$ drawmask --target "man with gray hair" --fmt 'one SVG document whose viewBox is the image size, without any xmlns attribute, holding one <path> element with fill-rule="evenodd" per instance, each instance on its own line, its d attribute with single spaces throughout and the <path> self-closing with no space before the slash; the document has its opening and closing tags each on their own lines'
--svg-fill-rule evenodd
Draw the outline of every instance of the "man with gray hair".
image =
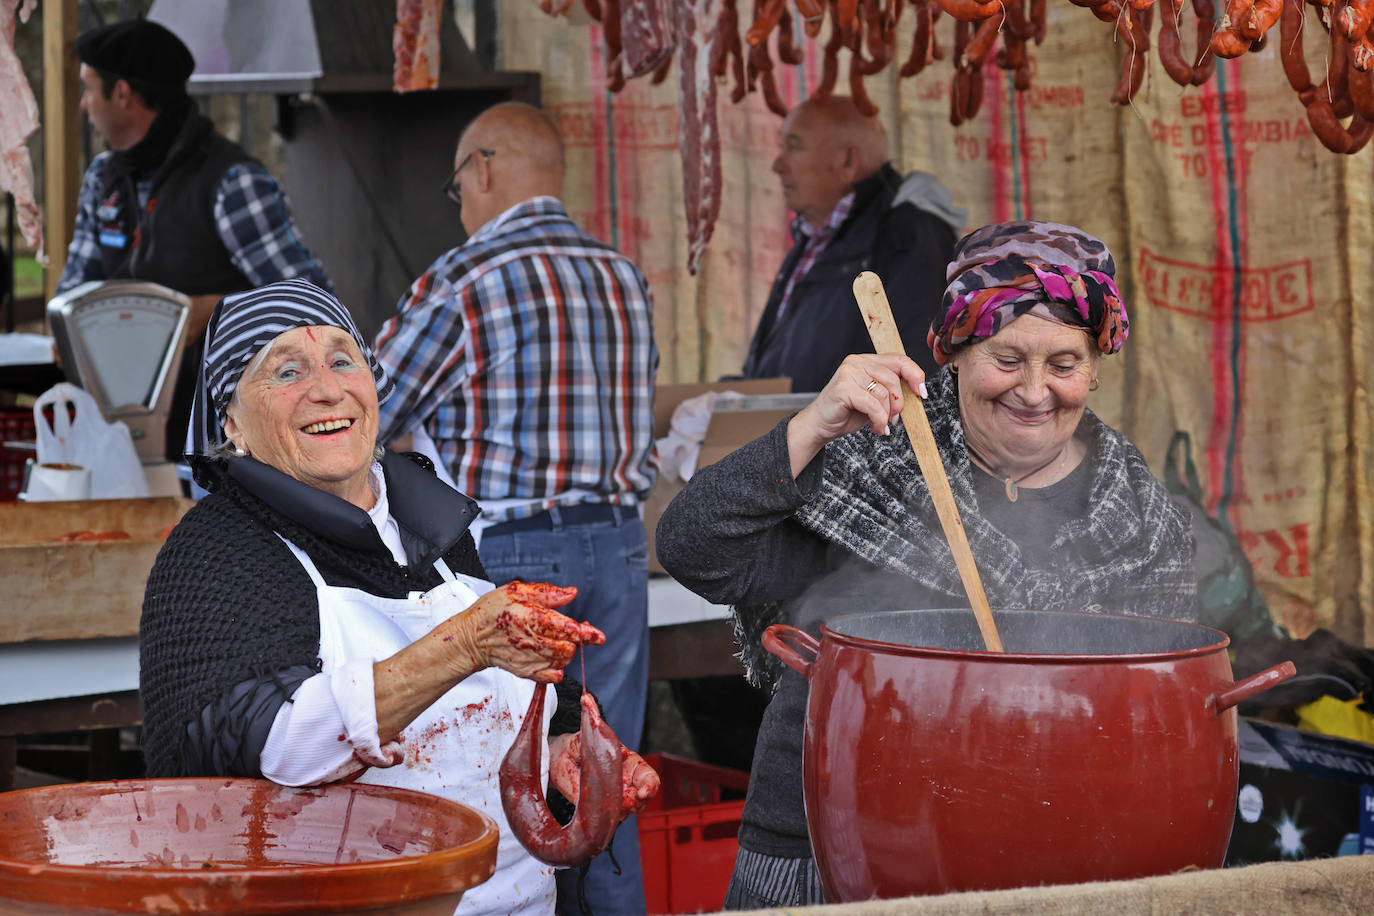
<svg viewBox="0 0 1374 916">
<path fill-rule="evenodd" d="M 790 376 L 794 391 L 819 391 L 848 353 L 873 351 L 866 329 L 854 302 L 851 287 L 856 274 L 871 269 L 882 279 L 908 353 L 930 374 L 937 369 L 925 341 L 932 319 L 936 317 L 945 285 L 944 273 L 967 216 L 937 177 L 923 171 L 900 175 L 889 163 L 886 136 L 880 120 L 863 115 L 848 96 L 832 96 L 828 100 L 808 99 L 789 112 L 780 129 L 779 151 L 771 168 L 780 177 L 785 203 L 796 214 L 791 225 L 794 243 L 777 274 L 751 344 L 743 374 L 748 378 Z"/>
</svg>

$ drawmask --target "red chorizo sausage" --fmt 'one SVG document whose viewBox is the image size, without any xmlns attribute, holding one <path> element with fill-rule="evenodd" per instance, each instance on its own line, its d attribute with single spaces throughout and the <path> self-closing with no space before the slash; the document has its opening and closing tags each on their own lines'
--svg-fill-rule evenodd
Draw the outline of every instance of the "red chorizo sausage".
<svg viewBox="0 0 1374 916">
<path fill-rule="evenodd" d="M 1214 30 L 1209 43 L 1212 53 L 1219 57 L 1230 59 L 1238 57 L 1250 49 L 1250 41 L 1242 37 L 1236 29 L 1231 27 L 1225 27 Z"/>
<path fill-rule="evenodd" d="M 1193 0 L 1193 8 L 1196 18 L 1196 52 L 1197 58 L 1194 62 L 1194 70 L 1193 85 L 1201 85 L 1209 79 L 1215 70 L 1216 56 L 1208 51 L 1215 24 L 1215 13 L 1212 0 Z"/>
<path fill-rule="evenodd" d="M 977 21 L 985 19 L 1002 9 L 1001 0 L 989 0 L 989 2 L 980 2 L 980 0 L 936 0 L 943 10 L 956 19 L 966 21 Z"/>
<path fill-rule="evenodd" d="M 1310 91 L 1313 85 L 1301 38 L 1305 7 L 1302 3 L 1286 3 L 1281 14 L 1280 27 L 1280 57 L 1285 74 L 1293 90 L 1301 94 Z"/>
<path fill-rule="evenodd" d="M 1356 114 L 1368 121 L 1374 122 L 1374 73 L 1352 69 L 1348 77 L 1348 92 Z"/>
<path fill-rule="evenodd" d="M 789 110 L 779 94 L 772 72 L 773 64 L 766 42 L 750 47 L 748 62 L 769 109 L 784 118 Z"/>
<path fill-rule="evenodd" d="M 773 30 L 778 24 L 783 13 L 785 0 L 762 0 L 755 3 L 756 17 L 746 34 L 745 39 L 749 45 L 754 46 L 765 43 Z"/>
<path fill-rule="evenodd" d="M 583 694 L 580 732 L 581 760 L 578 797 L 573 819 L 565 826 L 559 824 L 546 805 L 541 775 L 543 710 L 546 690 L 541 684 L 535 690 L 526 717 L 499 770 L 502 805 L 513 834 L 530 854 L 544 863 L 558 867 L 571 867 L 587 863 L 608 845 L 622 817 L 622 758 L 619 741 L 601 719 L 591 695 Z"/>
<path fill-rule="evenodd" d="M 1016 71 L 1023 67 L 1027 61 L 1026 40 L 1009 35 L 1004 38 L 1003 48 L 996 55 L 995 62 L 998 67 L 1010 71 Z"/>
<path fill-rule="evenodd" d="M 952 125 L 957 126 L 963 123 L 970 93 L 969 70 L 965 58 L 965 51 L 968 43 L 971 27 L 968 20 L 955 20 L 953 56 L 955 64 L 955 72 L 950 86 L 951 99 L 950 120 Z"/>
<path fill-rule="evenodd" d="M 969 71 L 967 84 L 968 88 L 964 116 L 966 122 L 976 117 L 980 109 L 984 94 L 984 77 L 981 65 L 975 64 Z"/>
<path fill-rule="evenodd" d="M 1336 117 L 1341 118 L 1349 116 L 1353 111 L 1353 106 L 1348 96 L 1347 81 L 1352 56 L 1349 41 L 1336 30 L 1330 34 L 1331 50 L 1327 78 L 1323 86 L 1319 88 L 1331 104 Z"/>
<path fill-rule="evenodd" d="M 1353 41 L 1357 40 L 1365 36 L 1374 17 L 1374 0 L 1350 0 L 1338 12 L 1336 16 L 1336 22 L 1341 34 Z"/>
<path fill-rule="evenodd" d="M 842 46 L 842 35 L 838 23 L 836 8 L 832 6 L 832 22 L 830 35 L 823 50 L 823 59 L 822 78 L 814 94 L 815 99 L 823 104 L 831 98 L 838 76 L 838 53 Z"/>
<path fill-rule="evenodd" d="M 859 0 L 833 0 L 835 13 L 834 24 L 847 36 L 857 31 L 859 23 L 858 18 L 858 6 Z"/>
<path fill-rule="evenodd" d="M 1168 76 L 1181 86 L 1191 85 L 1194 73 L 1193 66 L 1186 61 L 1182 55 L 1181 40 L 1177 18 L 1179 14 L 1180 4 L 1179 0 L 1163 0 L 1162 21 L 1157 43 L 1158 56 Z"/>
<path fill-rule="evenodd" d="M 1367 72 L 1374 68 L 1374 40 L 1368 32 L 1352 43 L 1352 67 L 1362 72 Z"/>
<path fill-rule="evenodd" d="M 1005 14 L 1001 9 L 995 14 L 979 24 L 965 49 L 965 56 L 968 62 L 977 66 L 981 64 L 986 55 L 998 38 L 999 31 L 1005 19 Z"/>
<path fill-rule="evenodd" d="M 793 66 L 801 64 L 804 60 L 804 55 L 800 47 L 796 44 L 791 13 L 784 8 L 778 23 L 778 33 L 777 48 L 780 62 Z"/>
<path fill-rule="evenodd" d="M 1089 8 L 1094 16 L 1101 21 L 1114 24 L 1121 16 L 1122 12 L 1122 6 L 1115 0 L 1105 0 L 1105 2 L 1095 4 Z"/>
<path fill-rule="evenodd" d="M 872 117 L 878 114 L 878 106 L 871 101 L 863 81 L 864 72 L 859 55 L 851 55 L 850 70 L 850 88 L 851 98 L 855 108 L 866 117 Z"/>
<path fill-rule="evenodd" d="M 1033 29 L 1033 36 L 1037 45 L 1042 43 L 1046 34 L 1047 8 L 1046 0 L 1031 0 L 1031 12 L 1030 16 Z"/>
<path fill-rule="evenodd" d="M 1285 0 L 1254 0 L 1253 4 L 1239 22 L 1233 22 L 1242 37 L 1249 39 L 1253 42 L 1261 39 L 1275 23 L 1279 20 Z"/>
<path fill-rule="evenodd" d="M 1144 78 L 1149 47 L 1148 30 L 1152 9 L 1138 10 L 1131 6 L 1126 16 L 1116 20 L 1116 29 L 1126 51 L 1122 61 L 1122 69 L 1120 79 L 1112 97 L 1112 103 L 1123 105 L 1129 104 L 1139 90 Z"/>
<path fill-rule="evenodd" d="M 923 70 L 929 60 L 930 40 L 932 29 L 931 0 L 913 0 L 913 14 L 916 20 L 911 51 L 908 58 L 899 71 L 900 78 L 914 76 Z"/>
<path fill-rule="evenodd" d="M 1349 128 L 1342 126 L 1331 104 L 1323 100 L 1317 100 L 1306 109 L 1309 122 L 1314 133 L 1322 144 L 1332 151 L 1343 154 L 1353 154 L 1363 148 L 1374 133 L 1374 122 L 1367 120 L 1358 114 L 1354 115 Z"/>
</svg>

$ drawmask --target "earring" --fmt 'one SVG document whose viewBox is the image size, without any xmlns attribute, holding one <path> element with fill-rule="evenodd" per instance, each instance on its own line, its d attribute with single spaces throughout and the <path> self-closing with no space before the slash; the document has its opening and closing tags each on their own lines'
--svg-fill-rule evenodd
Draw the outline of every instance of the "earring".
<svg viewBox="0 0 1374 916">
<path fill-rule="evenodd" d="M 1098 378 L 1093 378 L 1090 383 L 1089 387 L 1089 391 L 1096 391 L 1100 387 Z"/>
<path fill-rule="evenodd" d="M 233 453 L 235 457 L 243 457 L 247 456 L 248 452 L 240 446 L 236 445 Z"/>
<path fill-rule="evenodd" d="M 958 371 L 957 366 L 951 364 L 949 367 L 949 371 L 951 375 L 956 376 L 958 375 Z"/>
</svg>

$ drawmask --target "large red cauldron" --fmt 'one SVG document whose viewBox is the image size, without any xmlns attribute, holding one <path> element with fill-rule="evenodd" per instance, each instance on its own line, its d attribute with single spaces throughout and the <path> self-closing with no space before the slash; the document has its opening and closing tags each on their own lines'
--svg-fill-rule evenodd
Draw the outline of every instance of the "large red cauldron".
<svg viewBox="0 0 1374 916">
<path fill-rule="evenodd" d="M 1154 619 L 1067 612 L 1005 611 L 994 614 L 1007 653 L 986 652 L 969 609 L 851 614 L 826 621 L 820 641 L 786 624 L 768 628 L 763 645 L 810 681 L 803 760 L 807 822 L 827 900 L 838 901 L 1138 877 L 1222 864 L 1233 819 L 1238 779 L 1236 704 L 1294 674 L 1288 662 L 1234 684 L 1223 633 L 1201 626 Z"/>
</svg>

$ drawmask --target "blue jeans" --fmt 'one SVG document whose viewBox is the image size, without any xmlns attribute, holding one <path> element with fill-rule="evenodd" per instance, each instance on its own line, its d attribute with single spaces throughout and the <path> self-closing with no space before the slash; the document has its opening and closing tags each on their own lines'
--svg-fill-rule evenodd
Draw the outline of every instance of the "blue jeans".
<svg viewBox="0 0 1374 916">
<path fill-rule="evenodd" d="M 582 681 L 600 701 L 606 721 L 625 746 L 637 751 L 642 737 L 648 682 L 647 543 L 644 526 L 636 517 L 583 524 L 566 524 L 556 507 L 548 511 L 549 528 L 504 533 L 495 525 L 482 536 L 479 553 L 490 579 L 499 586 L 514 579 L 578 587 L 578 597 L 561 611 L 576 620 L 587 620 L 606 634 L 606 645 L 586 648 L 567 668 L 569 675 Z M 586 900 L 594 915 L 646 912 L 636 820 L 632 817 L 623 822 L 615 836 L 612 850 L 621 874 L 616 875 L 607 852 L 592 861 L 585 883 Z M 560 912 L 579 914 L 576 889 L 579 869 L 557 871 Z"/>
</svg>

